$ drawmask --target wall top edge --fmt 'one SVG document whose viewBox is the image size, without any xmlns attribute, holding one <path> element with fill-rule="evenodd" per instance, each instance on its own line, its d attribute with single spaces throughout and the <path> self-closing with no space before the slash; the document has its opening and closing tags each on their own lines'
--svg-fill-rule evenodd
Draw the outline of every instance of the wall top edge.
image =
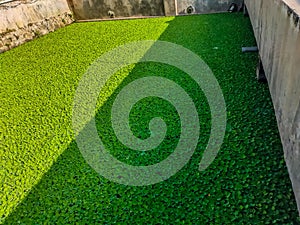
<svg viewBox="0 0 300 225">
<path fill-rule="evenodd" d="M 13 1 L 15 0 L 0 0 L 0 5 L 3 4 L 8 3 Z"/>
<path fill-rule="evenodd" d="M 293 20 L 295 27 L 298 27 L 296 28 L 300 29 L 300 0 L 281 0 L 281 1 L 286 9 L 287 11 L 288 16 Z"/>
<path fill-rule="evenodd" d="M 283 3 L 291 10 L 296 14 L 297 14 L 299 18 L 300 14 L 300 0 L 282 0 Z"/>
</svg>

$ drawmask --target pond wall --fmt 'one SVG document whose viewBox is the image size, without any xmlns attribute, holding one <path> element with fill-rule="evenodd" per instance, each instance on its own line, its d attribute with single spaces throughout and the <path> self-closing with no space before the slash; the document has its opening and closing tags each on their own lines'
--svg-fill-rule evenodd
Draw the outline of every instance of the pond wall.
<svg viewBox="0 0 300 225">
<path fill-rule="evenodd" d="M 235 2 L 238 6 L 242 6 L 242 0 L 69 0 L 70 4 L 75 15 L 76 19 L 80 20 L 99 19 L 105 19 L 110 17 L 108 12 L 113 10 L 115 18 L 132 17 L 157 16 L 169 16 L 181 14 L 188 14 L 187 8 L 192 6 L 193 10 L 192 14 L 197 13 L 210 13 L 214 12 L 227 11 L 231 3 Z"/>
<path fill-rule="evenodd" d="M 115 18 L 124 17 L 128 17 L 151 16 L 165 16 L 164 7 L 164 0 L 70 0 L 74 14 L 75 14 L 76 19 L 80 20 L 97 19 L 110 18 L 108 12 L 113 10 Z"/>
<path fill-rule="evenodd" d="M 0 53 L 17 46 L 27 41 L 48 33 L 73 22 L 72 13 L 66 0 L 18 0 L 4 3 L 0 5 Z"/>
<path fill-rule="evenodd" d="M 242 4 L 242 0 L 177 0 L 177 10 L 178 14 L 187 14 L 188 8 L 190 5 L 194 9 L 192 13 L 207 13 L 220 12 L 227 11 L 231 3 L 236 3 L 240 8 Z"/>
<path fill-rule="evenodd" d="M 284 151 L 284 155 L 297 203 L 299 212 L 300 212 L 300 23 L 299 19 L 300 11 L 300 1 L 294 0 L 245 0 L 257 42 L 259 52 L 268 82 L 271 95 L 275 111 Z"/>
<path fill-rule="evenodd" d="M 231 3 L 234 2 L 241 6 L 243 0 L 152 0 L 54 0 L 0 0 L 0 53 L 1 53 L 35 38 L 46 34 L 69 24 L 76 20 L 111 19 L 111 15 L 109 15 L 109 11 L 113 11 L 113 18 L 135 18 L 153 16 L 174 16 L 180 14 L 188 14 L 187 10 L 188 6 L 193 8 L 192 14 L 197 13 L 206 13 L 226 11 Z"/>
</svg>

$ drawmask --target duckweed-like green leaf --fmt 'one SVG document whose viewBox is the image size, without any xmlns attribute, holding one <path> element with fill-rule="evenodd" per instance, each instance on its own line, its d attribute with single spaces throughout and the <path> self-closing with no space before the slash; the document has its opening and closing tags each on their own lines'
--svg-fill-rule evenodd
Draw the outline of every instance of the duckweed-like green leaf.
<svg viewBox="0 0 300 225">
<path fill-rule="evenodd" d="M 271 100 L 267 86 L 257 82 L 255 76 L 257 53 L 241 53 L 241 47 L 255 45 L 250 21 L 241 14 L 225 14 L 218 14 L 136 20 L 112 21 L 93 23 L 76 23 L 9 51 L 0 55 L 0 223 L 11 224 L 275 224 L 297 224 L 297 209 L 283 157 L 283 153 Z M 138 78 L 151 75 L 163 76 L 179 84 L 192 98 L 198 110 L 201 130 L 197 149 L 190 162 L 179 172 L 164 182 L 149 186 L 137 187 L 126 186 L 114 183 L 100 176 L 86 163 L 77 147 L 71 125 L 73 97 L 79 80 L 89 66 L 102 54 L 120 45 L 137 40 L 159 40 L 172 42 L 184 46 L 197 54 L 208 64 L 221 86 L 226 103 L 228 123 L 223 145 L 215 161 L 203 172 L 198 171 L 198 165 L 209 138 L 211 122 L 210 111 L 205 96 L 188 75 L 176 68 L 163 64 L 151 62 L 135 64 L 122 69 L 110 79 L 98 98 L 96 119 L 98 132 L 110 153 L 122 161 L 134 165 L 147 165 L 159 162 L 169 155 L 177 144 L 180 133 L 180 120 L 175 108 L 167 102 L 158 98 L 148 98 L 141 101 L 132 108 L 129 121 L 134 134 L 142 139 L 149 137 L 149 121 L 154 117 L 162 117 L 168 126 L 166 137 L 163 143 L 152 151 L 141 153 L 127 148 L 118 141 L 111 126 L 110 113 L 114 98 L 125 85 Z"/>
</svg>

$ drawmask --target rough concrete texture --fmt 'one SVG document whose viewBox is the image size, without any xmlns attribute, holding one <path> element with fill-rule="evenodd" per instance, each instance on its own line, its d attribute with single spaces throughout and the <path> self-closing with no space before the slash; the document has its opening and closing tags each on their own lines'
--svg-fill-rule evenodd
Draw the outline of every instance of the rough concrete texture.
<svg viewBox="0 0 300 225">
<path fill-rule="evenodd" d="M 177 0 L 164 0 L 164 4 L 165 16 L 174 16 L 178 14 L 177 9 Z"/>
<path fill-rule="evenodd" d="M 5 51 L 21 44 L 34 38 L 48 33 L 73 22 L 72 14 L 69 8 L 68 4 L 66 0 L 19 0 L 3 4 L 0 5 L 0 52 Z"/>
<path fill-rule="evenodd" d="M 257 42 L 261 58 L 269 85 L 269 87 L 273 102 L 284 151 L 284 155 L 298 206 L 300 213 L 300 87 L 300 23 L 299 19 L 300 11 L 300 4 L 295 0 L 245 0 Z"/>
<path fill-rule="evenodd" d="M 179 14 L 187 14 L 187 9 L 190 5 L 194 8 L 193 13 L 207 13 L 225 11 L 228 9 L 231 3 L 235 3 L 239 6 L 241 6 L 243 0 L 69 0 L 71 6 L 76 18 L 80 20 L 97 19 L 102 19 L 109 18 L 108 11 L 112 11 L 115 13 L 115 17 L 127 17 L 150 16 L 173 16 Z"/>
<path fill-rule="evenodd" d="M 227 11 L 231 3 L 235 3 L 239 6 L 243 5 L 242 4 L 242 0 L 177 0 L 177 8 L 178 14 L 187 14 L 187 10 L 190 5 L 194 10 L 193 9 L 193 13 L 209 13 L 214 12 Z"/>
<path fill-rule="evenodd" d="M 71 6 L 74 12 L 76 19 L 81 20 L 96 19 L 100 19 L 109 18 L 108 11 L 113 11 L 116 18 L 124 17 L 153 16 L 162 16 L 165 14 L 164 9 L 164 0 L 69 0 Z"/>
</svg>

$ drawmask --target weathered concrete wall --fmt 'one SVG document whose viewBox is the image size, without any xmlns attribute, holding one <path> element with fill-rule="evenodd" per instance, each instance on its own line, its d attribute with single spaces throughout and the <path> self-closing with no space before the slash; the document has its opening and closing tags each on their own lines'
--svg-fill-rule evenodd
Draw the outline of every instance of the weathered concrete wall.
<svg viewBox="0 0 300 225">
<path fill-rule="evenodd" d="M 240 6 L 241 6 L 242 2 L 242 0 L 177 0 L 177 8 L 178 14 L 187 14 L 187 9 L 190 5 L 194 8 L 194 12 L 192 13 L 210 13 L 214 12 L 227 11 L 231 3 L 235 3 Z"/>
<path fill-rule="evenodd" d="M 300 24 L 299 20 L 300 10 L 300 3 L 295 0 L 245 0 L 253 27 L 262 61 L 268 82 L 271 95 L 274 106 L 281 138 L 283 144 L 285 160 L 288 168 L 298 206 L 300 213 Z"/>
<path fill-rule="evenodd" d="M 97 19 L 102 19 L 109 18 L 108 11 L 113 11 L 116 17 L 129 17 L 152 16 L 171 16 L 181 14 L 187 14 L 186 7 L 192 6 L 194 9 L 193 13 L 207 13 L 225 11 L 229 8 L 230 4 L 234 2 L 240 7 L 242 3 L 242 0 L 69 0 L 75 15 L 76 19 L 80 20 Z"/>
<path fill-rule="evenodd" d="M 108 11 L 113 11 L 116 18 L 120 17 L 124 17 L 153 16 L 163 16 L 165 12 L 164 11 L 164 0 L 70 0 L 76 19 L 80 20 L 95 19 L 100 19 L 109 18 Z"/>
<path fill-rule="evenodd" d="M 73 22 L 72 13 L 69 8 L 67 1 L 65 0 L 19 0 L 3 4 L 0 5 L 0 53 L 14 47 L 19 45 L 38 36 L 46 34 Z"/>
<path fill-rule="evenodd" d="M 177 0 L 164 0 L 163 4 L 164 3 L 165 16 L 174 16 L 178 14 L 177 7 Z"/>
</svg>

